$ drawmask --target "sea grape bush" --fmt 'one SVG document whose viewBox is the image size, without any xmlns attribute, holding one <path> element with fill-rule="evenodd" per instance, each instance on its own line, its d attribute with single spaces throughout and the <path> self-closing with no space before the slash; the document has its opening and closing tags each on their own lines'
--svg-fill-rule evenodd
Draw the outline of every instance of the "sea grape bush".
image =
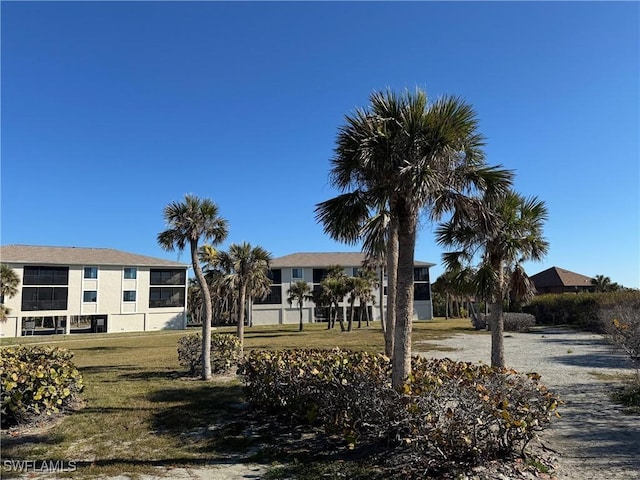
<svg viewBox="0 0 640 480">
<path fill-rule="evenodd" d="M 72 361 L 73 353 L 66 349 L 58 347 L 26 346 L 0 348 L 0 382 L 1 386 L 0 399 L 3 428 L 29 422 L 41 416 L 47 416 L 72 410 L 81 403 L 81 392 L 83 388 L 83 377 Z"/>
<path fill-rule="evenodd" d="M 600 317 L 604 329 L 612 343 L 624 350 L 637 369 L 640 369 L 640 301 L 634 305 L 630 304 L 617 305 L 601 310 Z"/>
<path fill-rule="evenodd" d="M 323 426 L 328 433 L 342 435 L 348 448 L 358 444 L 384 442 L 416 451 L 440 467 L 448 462 L 481 460 L 523 449 L 536 433 L 547 425 L 559 402 L 558 397 L 541 384 L 537 374 L 521 375 L 514 371 L 467 363 L 414 357 L 412 363 L 413 373 L 400 391 L 391 388 L 391 365 L 388 358 L 378 354 L 337 350 L 329 351 L 315 350 L 253 351 L 244 360 L 238 372 L 244 377 L 247 399 L 255 408 L 277 414 L 284 414 L 295 420 Z"/>
<path fill-rule="evenodd" d="M 211 359 L 212 373 L 217 374 L 227 373 L 237 366 L 237 362 L 241 356 L 241 348 L 239 340 L 235 335 L 227 334 L 212 334 L 211 339 Z M 177 351 L 179 363 L 184 367 L 188 367 L 190 375 L 196 374 L 202 365 L 201 361 L 202 353 L 202 337 L 200 333 L 185 336 L 179 339 Z"/>
</svg>

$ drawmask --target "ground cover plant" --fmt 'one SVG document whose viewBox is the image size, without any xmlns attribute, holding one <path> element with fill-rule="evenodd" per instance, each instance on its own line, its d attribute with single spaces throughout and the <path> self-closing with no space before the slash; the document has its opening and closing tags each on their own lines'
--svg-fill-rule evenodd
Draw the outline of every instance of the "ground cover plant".
<svg viewBox="0 0 640 480">
<path fill-rule="evenodd" d="M 205 382 L 189 376 L 176 355 L 178 340 L 185 335 L 185 331 L 132 334 L 106 334 L 0 339 L 0 346 L 23 344 L 43 344 L 63 347 L 74 353 L 74 362 L 83 377 L 86 407 L 45 428 L 2 431 L 2 459 L 34 459 L 75 460 L 79 470 L 70 475 L 75 478 L 128 474 L 154 473 L 156 466 L 197 466 L 216 462 L 279 461 L 309 465 L 309 472 L 331 471 L 338 459 L 373 478 L 375 469 L 367 459 L 373 452 L 364 452 L 357 447 L 346 453 L 332 444 L 332 437 L 320 442 L 319 437 L 307 438 L 308 433 L 288 424 L 281 424 L 255 416 L 246 407 L 242 383 L 231 376 Z M 303 332 L 298 332 L 298 324 L 248 328 L 245 339 L 245 353 L 255 350 L 281 350 L 285 348 L 314 349 L 339 348 L 367 352 L 382 352 L 384 345 L 379 323 L 369 328 L 355 329 L 351 334 L 328 329 L 322 324 L 309 324 Z M 442 339 L 456 332 L 487 335 L 473 330 L 467 319 L 414 323 L 414 350 L 425 351 Z M 216 333 L 234 333 L 234 327 L 217 329 Z M 3 472 L 3 478 L 10 478 L 11 472 Z"/>
</svg>

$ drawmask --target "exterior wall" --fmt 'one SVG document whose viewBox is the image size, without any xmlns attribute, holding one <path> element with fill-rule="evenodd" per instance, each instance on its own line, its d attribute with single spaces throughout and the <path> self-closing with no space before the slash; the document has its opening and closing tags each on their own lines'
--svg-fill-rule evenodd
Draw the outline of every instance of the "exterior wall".
<svg viewBox="0 0 640 480">
<path fill-rule="evenodd" d="M 10 316 L 7 322 L 0 322 L 0 336 L 5 337 L 22 336 L 23 317 L 45 317 L 66 316 L 66 333 L 70 333 L 70 316 L 98 315 L 106 317 L 106 332 L 125 332 L 167 329 L 182 329 L 186 327 L 186 308 L 187 286 L 185 284 L 185 307 L 149 308 L 150 272 L 152 268 L 167 269 L 180 269 L 175 266 L 142 267 L 133 265 L 117 266 L 83 265 L 69 265 L 67 292 L 67 310 L 46 310 L 22 311 L 22 295 L 24 272 L 24 265 L 7 263 L 20 277 L 19 293 L 13 297 L 5 299 L 5 304 L 10 310 Z M 84 267 L 98 267 L 97 279 L 84 279 Z M 137 268 L 136 279 L 124 279 L 124 268 Z M 96 302 L 84 302 L 85 291 L 97 291 Z M 136 301 L 124 301 L 123 291 L 136 291 Z M 60 268 L 66 265 L 52 265 Z"/>
<path fill-rule="evenodd" d="M 165 312 L 156 312 L 147 314 L 146 331 L 163 330 L 169 329 L 170 330 L 177 330 L 186 328 L 186 312 L 171 312 L 164 308 Z M 163 310 L 162 308 L 157 310 Z"/>
<path fill-rule="evenodd" d="M 413 311 L 414 319 L 419 320 L 432 320 L 433 316 L 432 302 L 428 301 L 414 301 L 414 309 Z"/>
<path fill-rule="evenodd" d="M 107 331 L 109 333 L 132 332 L 145 331 L 145 314 L 131 314 L 127 315 L 123 314 L 113 314 L 108 316 Z"/>
<path fill-rule="evenodd" d="M 18 317 L 14 317 L 10 316 L 4 321 L 0 321 L 0 337 L 15 337 L 21 335 L 20 327 L 18 323 Z M 16 310 L 12 310 L 12 312 Z"/>
<path fill-rule="evenodd" d="M 298 308 L 287 308 L 285 311 L 285 318 L 284 323 L 291 324 L 299 324 L 300 320 L 300 312 Z M 309 307 L 303 307 L 302 315 L 302 319 L 303 323 L 312 323 L 312 309 Z"/>
<path fill-rule="evenodd" d="M 270 308 L 260 308 L 262 307 L 267 307 L 262 305 L 260 306 L 254 306 L 253 317 L 253 325 L 265 325 L 280 324 L 282 316 L 280 308 L 273 308 L 273 306 Z"/>
</svg>

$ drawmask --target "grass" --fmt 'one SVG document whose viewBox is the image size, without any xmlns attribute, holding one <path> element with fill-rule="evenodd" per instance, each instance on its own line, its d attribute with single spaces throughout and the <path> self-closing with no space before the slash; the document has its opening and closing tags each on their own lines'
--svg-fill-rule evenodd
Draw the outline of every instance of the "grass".
<svg viewBox="0 0 640 480">
<path fill-rule="evenodd" d="M 135 334 L 106 334 L 0 339 L 0 345 L 45 343 L 62 346 L 74 352 L 74 360 L 84 377 L 86 407 L 45 428 L 2 433 L 2 459 L 43 460 L 76 460 L 79 470 L 69 475 L 76 479 L 127 473 L 133 476 L 153 472 L 158 465 L 195 466 L 214 462 L 219 459 L 240 461 L 258 457 L 254 450 L 262 438 L 246 435 L 247 423 L 241 383 L 235 378 L 216 379 L 207 383 L 186 377 L 186 369 L 177 364 L 177 340 L 188 332 L 182 331 L 166 331 Z M 305 332 L 297 332 L 298 325 L 258 326 L 246 329 L 245 349 L 320 348 L 340 347 L 345 349 L 383 351 L 383 337 L 377 323 L 373 327 L 357 329 L 350 333 L 327 329 L 321 324 L 305 324 Z M 469 320 L 442 320 L 415 322 L 413 326 L 414 351 L 425 351 L 434 347 L 438 340 L 457 332 L 474 333 Z M 236 328 L 226 327 L 215 330 L 221 333 L 234 333 Z M 11 473 L 3 472 L 2 478 L 9 478 Z"/>
<path fill-rule="evenodd" d="M 624 407 L 624 413 L 636 415 L 640 414 L 640 372 L 636 371 L 635 373 L 605 374 L 593 371 L 589 374 L 603 381 L 616 382 L 617 384 L 610 393 L 610 397 L 612 401 Z"/>
</svg>

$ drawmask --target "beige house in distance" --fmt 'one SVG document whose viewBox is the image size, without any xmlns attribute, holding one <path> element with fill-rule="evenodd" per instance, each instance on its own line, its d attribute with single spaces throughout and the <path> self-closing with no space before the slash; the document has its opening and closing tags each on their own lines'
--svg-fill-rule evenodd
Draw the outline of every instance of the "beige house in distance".
<svg viewBox="0 0 640 480">
<path fill-rule="evenodd" d="M 337 253 L 295 253 L 273 259 L 271 263 L 272 284 L 270 293 L 266 299 L 254 301 L 252 311 L 252 325 L 299 323 L 299 310 L 296 301 L 290 306 L 287 300 L 290 287 L 298 281 L 306 281 L 313 290 L 319 287 L 321 281 L 326 276 L 328 267 L 335 265 L 343 266 L 346 276 L 354 276 L 362 266 L 365 255 L 358 252 L 341 252 Z M 414 267 L 414 320 L 428 320 L 433 318 L 429 270 L 433 263 L 416 261 Z M 303 308 L 303 323 L 326 321 L 326 308 L 317 308 L 312 301 L 305 301 Z M 367 304 L 371 320 L 380 321 L 380 313 L 379 288 L 373 292 L 375 304 Z M 349 303 L 346 298 L 342 303 L 342 316 L 346 321 Z M 386 305 L 386 276 L 383 281 L 383 305 Z M 357 313 L 360 306 L 357 300 L 354 306 Z"/>
<path fill-rule="evenodd" d="M 0 261 L 13 269 L 20 279 L 18 294 L 11 298 L 4 298 L 2 303 L 10 309 L 7 320 L 0 323 L 0 337 L 14 337 L 33 334 L 106 333 L 184 329 L 187 321 L 186 308 L 188 269 L 191 265 L 111 249 L 9 245 L 0 247 Z"/>
</svg>

